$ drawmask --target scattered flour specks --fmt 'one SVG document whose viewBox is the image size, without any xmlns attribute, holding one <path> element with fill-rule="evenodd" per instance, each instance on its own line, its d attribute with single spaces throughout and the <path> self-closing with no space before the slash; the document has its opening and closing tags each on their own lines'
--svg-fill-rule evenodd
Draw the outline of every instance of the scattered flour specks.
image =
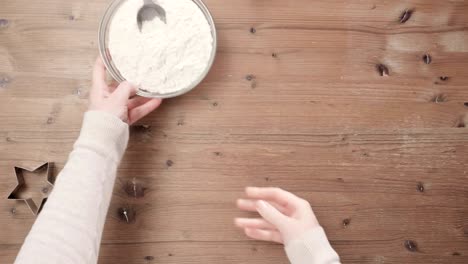
<svg viewBox="0 0 468 264">
<path fill-rule="evenodd" d="M 213 47 L 213 39 L 210 26 L 203 13 L 197 5 L 191 0 L 160 0 L 156 2 L 166 10 L 166 24 L 157 18 L 150 22 L 144 23 L 142 32 L 139 31 L 136 18 L 139 9 L 143 4 L 143 0 L 126 0 L 115 13 L 110 26 L 108 38 L 109 42 L 109 51 L 115 65 L 123 77 L 128 81 L 147 91 L 164 94 L 178 91 L 186 88 L 201 77 L 208 65 Z"/>
</svg>

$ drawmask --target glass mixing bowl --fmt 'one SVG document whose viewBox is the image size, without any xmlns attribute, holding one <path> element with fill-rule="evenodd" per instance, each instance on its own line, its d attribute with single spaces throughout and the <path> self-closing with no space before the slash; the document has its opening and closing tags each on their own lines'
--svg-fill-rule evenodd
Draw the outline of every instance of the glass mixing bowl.
<svg viewBox="0 0 468 264">
<path fill-rule="evenodd" d="M 108 47 L 108 38 L 109 28 L 114 14 L 121 4 L 128 0 L 114 0 L 107 9 L 100 23 L 98 39 L 100 55 L 111 76 L 118 82 L 123 82 L 125 79 L 114 64 L 111 57 Z M 210 26 L 213 39 L 213 47 L 207 68 L 205 70 L 194 82 L 187 87 L 181 87 L 178 91 L 164 94 L 151 92 L 139 88 L 137 94 L 144 97 L 157 98 L 172 98 L 187 93 L 196 87 L 205 78 L 212 66 L 214 61 L 217 49 L 217 35 L 214 21 L 206 5 L 200 0 L 191 0 L 198 6 L 205 16 Z"/>
</svg>

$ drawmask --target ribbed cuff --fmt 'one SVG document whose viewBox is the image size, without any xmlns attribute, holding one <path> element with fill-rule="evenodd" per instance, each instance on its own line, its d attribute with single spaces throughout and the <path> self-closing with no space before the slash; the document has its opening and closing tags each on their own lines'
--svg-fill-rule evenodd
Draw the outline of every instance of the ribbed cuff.
<svg viewBox="0 0 468 264">
<path fill-rule="evenodd" d="M 289 259 L 292 264 L 339 264 L 340 260 L 338 254 L 334 251 L 329 242 L 323 228 L 319 227 L 320 228 L 315 228 L 308 231 L 300 238 L 296 240 L 289 242 L 285 249 L 287 255 Z"/>
<path fill-rule="evenodd" d="M 91 148 L 101 154 L 117 161 L 120 161 L 127 147 L 129 136 L 129 126 L 117 117 L 102 111 L 87 111 L 84 116 L 83 123 L 80 135 L 74 147 L 82 147 L 80 146 Z"/>
</svg>

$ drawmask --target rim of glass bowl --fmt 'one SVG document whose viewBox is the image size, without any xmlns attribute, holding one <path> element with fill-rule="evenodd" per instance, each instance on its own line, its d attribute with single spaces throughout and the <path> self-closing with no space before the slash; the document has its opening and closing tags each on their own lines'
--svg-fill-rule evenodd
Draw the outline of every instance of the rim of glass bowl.
<svg viewBox="0 0 468 264">
<path fill-rule="evenodd" d="M 164 94 L 147 91 L 139 88 L 137 94 L 144 97 L 157 98 L 170 98 L 182 95 L 192 90 L 200 84 L 205 79 L 213 65 L 217 51 L 217 36 L 216 27 L 212 16 L 209 10 L 202 0 L 191 0 L 198 6 L 205 16 L 210 26 L 213 39 L 213 46 L 208 65 L 203 73 L 189 86 L 175 92 L 167 93 Z M 101 20 L 99 28 L 98 39 L 100 55 L 111 76 L 119 83 L 125 81 L 125 78 L 121 75 L 119 71 L 112 61 L 111 56 L 107 47 L 108 37 L 108 30 L 114 14 L 117 9 L 123 2 L 129 0 L 113 0 L 106 10 Z"/>
</svg>

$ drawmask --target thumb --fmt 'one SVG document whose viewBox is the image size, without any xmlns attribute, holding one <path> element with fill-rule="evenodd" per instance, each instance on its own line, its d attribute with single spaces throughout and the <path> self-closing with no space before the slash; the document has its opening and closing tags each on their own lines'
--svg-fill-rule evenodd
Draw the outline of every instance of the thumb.
<svg viewBox="0 0 468 264">
<path fill-rule="evenodd" d="M 262 200 L 260 200 L 256 202 L 256 209 L 257 211 L 264 219 L 272 224 L 281 231 L 283 227 L 287 227 L 288 217 L 283 214 L 270 204 L 269 203 Z"/>
</svg>

